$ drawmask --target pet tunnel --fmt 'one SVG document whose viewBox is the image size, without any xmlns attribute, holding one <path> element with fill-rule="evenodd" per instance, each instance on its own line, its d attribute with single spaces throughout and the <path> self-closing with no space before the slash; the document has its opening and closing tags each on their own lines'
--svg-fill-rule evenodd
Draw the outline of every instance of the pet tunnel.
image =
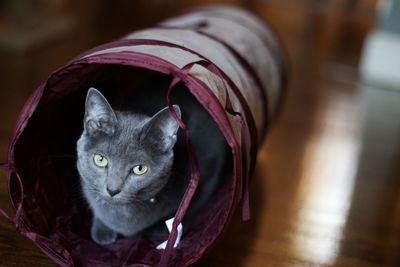
<svg viewBox="0 0 400 267">
<path fill-rule="evenodd" d="M 54 72 L 36 89 L 24 106 L 15 124 L 10 141 L 7 160 L 1 167 L 7 170 L 7 183 L 10 199 L 15 212 L 13 216 L 0 212 L 15 224 L 19 232 L 31 240 L 49 257 L 62 266 L 186 266 L 196 262 L 224 230 L 238 205 L 242 205 L 243 219 L 249 219 L 248 187 L 255 165 L 258 146 L 276 113 L 280 103 L 285 82 L 286 65 L 279 41 L 267 26 L 247 12 L 237 8 L 224 6 L 210 6 L 197 9 L 166 21 L 152 28 L 131 33 L 116 41 L 99 46 L 79 56 Z M 157 74 L 169 76 L 172 80 L 168 91 L 172 91 L 176 82 L 183 82 L 192 95 L 198 100 L 218 125 L 232 151 L 232 171 L 224 185 L 205 208 L 194 218 L 191 226 L 185 230 L 178 246 L 173 248 L 177 234 L 177 228 L 184 215 L 199 179 L 199 170 L 191 153 L 191 180 L 178 210 L 169 236 L 151 238 L 140 235 L 130 238 L 119 238 L 116 243 L 104 247 L 96 244 L 90 239 L 89 228 L 85 220 L 91 213 L 81 204 L 79 177 L 76 168 L 76 140 L 82 132 L 85 96 L 89 87 L 94 86 L 104 93 L 108 99 L 116 99 L 120 92 L 114 85 L 121 73 L 127 73 L 133 77 L 143 77 Z M 156 246 L 168 238 L 165 250 L 157 250 Z M 185 129 L 190 139 L 189 129 Z"/>
</svg>

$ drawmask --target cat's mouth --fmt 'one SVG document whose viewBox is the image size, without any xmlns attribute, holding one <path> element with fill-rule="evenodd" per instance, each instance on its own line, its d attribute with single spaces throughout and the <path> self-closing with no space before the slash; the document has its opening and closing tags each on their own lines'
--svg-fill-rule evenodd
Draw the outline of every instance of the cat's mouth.
<svg viewBox="0 0 400 267">
<path fill-rule="evenodd" d="M 108 203 L 118 205 L 126 205 L 136 203 L 141 203 L 145 202 L 154 203 L 155 198 L 156 200 L 155 194 L 149 194 L 149 192 L 138 192 L 134 195 L 130 195 L 129 197 L 121 195 L 109 196 L 111 195 L 102 194 L 101 198 L 108 202 Z"/>
<path fill-rule="evenodd" d="M 117 193 L 111 193 L 106 190 L 99 191 L 92 188 L 94 194 L 102 200 L 108 203 L 116 205 L 120 205 L 135 204 L 142 203 L 146 202 L 153 203 L 156 198 L 156 195 L 160 193 L 165 186 L 165 183 L 154 183 L 149 185 L 148 185 L 139 189 L 134 192 L 125 192 L 122 190 Z"/>
<path fill-rule="evenodd" d="M 130 204 L 136 202 L 131 199 L 132 198 L 127 198 L 119 196 L 116 196 L 112 197 L 107 195 L 103 195 L 102 198 L 106 201 L 111 204 L 118 205 L 125 205 Z"/>
</svg>

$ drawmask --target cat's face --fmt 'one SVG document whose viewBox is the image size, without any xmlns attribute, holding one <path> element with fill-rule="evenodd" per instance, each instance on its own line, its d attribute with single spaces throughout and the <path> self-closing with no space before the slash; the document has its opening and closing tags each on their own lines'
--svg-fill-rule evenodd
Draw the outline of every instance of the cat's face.
<svg viewBox="0 0 400 267">
<path fill-rule="evenodd" d="M 98 200 L 106 200 L 113 203 L 129 203 L 150 200 L 165 186 L 169 178 L 173 162 L 173 147 L 176 141 L 176 136 L 178 125 L 172 116 L 168 108 L 164 108 L 152 117 L 119 112 L 114 112 L 102 94 L 91 87 L 86 98 L 86 109 L 84 121 L 84 130 L 77 144 L 78 159 L 77 166 L 85 189 L 90 191 Z M 176 114 L 180 116 L 179 106 L 174 106 Z"/>
</svg>

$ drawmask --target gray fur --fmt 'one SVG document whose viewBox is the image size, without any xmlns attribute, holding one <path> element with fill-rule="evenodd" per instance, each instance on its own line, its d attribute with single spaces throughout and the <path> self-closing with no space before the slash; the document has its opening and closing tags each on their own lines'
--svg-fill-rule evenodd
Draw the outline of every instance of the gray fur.
<svg viewBox="0 0 400 267">
<path fill-rule="evenodd" d="M 81 182 L 84 195 L 93 213 L 93 220 L 91 230 L 91 236 L 96 243 L 103 245 L 112 244 L 116 239 L 118 234 L 125 236 L 132 236 L 161 221 L 174 214 L 180 202 L 190 177 L 189 164 L 185 145 L 182 140 L 177 143 L 177 132 L 179 128 L 168 107 L 163 108 L 151 116 L 126 111 L 114 111 L 101 93 L 92 87 L 88 92 L 86 100 L 86 111 L 84 119 L 84 130 L 77 143 L 77 150 L 78 156 L 77 167 L 81 177 Z M 226 145 L 221 148 L 211 142 L 211 146 L 216 146 L 216 148 L 204 148 L 204 144 L 198 147 L 199 153 L 206 155 L 206 162 L 200 161 L 200 167 L 208 168 L 210 174 L 205 173 L 210 180 L 206 182 L 208 187 L 203 189 L 201 184 L 193 205 L 193 210 L 198 210 L 211 196 L 218 184 L 218 178 L 224 157 L 220 156 Z M 99 154 L 107 158 L 108 164 L 106 168 L 95 165 L 93 158 L 95 154 Z M 132 168 L 140 164 L 148 166 L 148 171 L 142 175 L 137 175 L 132 172 Z M 178 105 L 173 105 L 177 117 L 181 117 L 181 111 Z M 221 134 L 214 142 L 222 142 L 223 138 Z M 174 149 L 178 160 L 174 164 Z M 177 170 L 173 170 L 173 165 Z"/>
<path fill-rule="evenodd" d="M 154 204 L 149 201 L 164 187 L 168 180 L 173 162 L 173 152 L 172 148 L 176 141 L 176 134 L 178 127 L 168 108 L 163 109 L 151 118 L 146 116 L 118 112 L 114 112 L 103 96 L 96 89 L 92 88 L 88 92 L 86 104 L 86 112 L 84 122 L 84 131 L 77 144 L 78 158 L 77 164 L 82 180 L 83 192 L 93 211 L 95 219 L 91 231 L 93 239 L 100 244 L 107 244 L 115 241 L 116 234 L 105 235 L 107 227 L 114 232 L 128 236 L 133 235 L 158 221 L 160 217 L 166 216 L 173 210 L 162 203 Z M 108 165 L 105 169 L 94 165 L 93 157 L 96 152 L 106 157 L 108 161 Z M 149 166 L 149 172 L 139 176 L 132 173 L 131 169 L 137 164 L 144 164 Z M 134 216 L 145 210 L 153 210 L 145 217 Z M 107 188 L 121 193 L 111 196 Z M 180 110 L 178 106 L 174 106 L 176 113 L 180 116 Z"/>
</svg>

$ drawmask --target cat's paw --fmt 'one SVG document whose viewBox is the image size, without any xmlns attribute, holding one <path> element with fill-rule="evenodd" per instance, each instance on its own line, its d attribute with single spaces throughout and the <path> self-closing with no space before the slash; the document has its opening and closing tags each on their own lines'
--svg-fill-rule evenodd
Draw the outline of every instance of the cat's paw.
<svg viewBox="0 0 400 267">
<path fill-rule="evenodd" d="M 109 245 L 113 243 L 117 240 L 117 233 L 109 229 L 105 230 L 93 229 L 92 227 L 91 235 L 92 239 L 98 244 L 101 245 Z"/>
<path fill-rule="evenodd" d="M 118 234 L 114 231 L 102 225 L 100 227 L 98 223 L 94 223 L 91 228 L 91 236 L 93 240 L 94 241 L 98 244 L 103 246 L 112 244 L 117 240 L 117 236 Z"/>
<path fill-rule="evenodd" d="M 113 244 L 117 239 L 117 233 L 112 231 L 101 232 L 97 231 L 98 232 L 92 232 L 92 239 L 98 244 L 103 246 Z"/>
</svg>

